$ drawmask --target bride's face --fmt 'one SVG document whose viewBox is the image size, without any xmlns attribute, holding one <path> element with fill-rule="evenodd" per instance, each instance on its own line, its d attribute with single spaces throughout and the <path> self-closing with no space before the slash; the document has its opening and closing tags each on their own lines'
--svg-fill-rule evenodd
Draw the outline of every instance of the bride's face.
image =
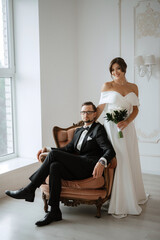
<svg viewBox="0 0 160 240">
<path fill-rule="evenodd" d="M 111 71 L 113 78 L 114 76 L 115 81 L 116 80 L 124 78 L 125 73 L 123 72 L 122 71 L 119 65 L 120 64 L 114 63 L 116 64 L 113 64 L 112 69 L 112 73 Z"/>
</svg>

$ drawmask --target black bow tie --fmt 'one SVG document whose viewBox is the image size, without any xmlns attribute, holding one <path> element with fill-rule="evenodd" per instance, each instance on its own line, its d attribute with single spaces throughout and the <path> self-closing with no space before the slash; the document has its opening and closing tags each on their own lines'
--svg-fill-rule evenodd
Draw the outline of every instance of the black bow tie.
<svg viewBox="0 0 160 240">
<path fill-rule="evenodd" d="M 88 132 L 89 128 L 90 127 L 83 127 L 83 130 L 87 130 Z"/>
</svg>

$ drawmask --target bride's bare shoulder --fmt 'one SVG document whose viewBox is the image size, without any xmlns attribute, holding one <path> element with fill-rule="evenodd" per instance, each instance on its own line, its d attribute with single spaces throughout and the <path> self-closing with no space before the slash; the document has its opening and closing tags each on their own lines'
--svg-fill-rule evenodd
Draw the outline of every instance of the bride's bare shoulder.
<svg viewBox="0 0 160 240">
<path fill-rule="evenodd" d="M 137 85 L 133 83 L 129 83 L 129 85 L 132 91 L 138 96 L 138 86 Z"/>
<path fill-rule="evenodd" d="M 111 82 L 105 82 L 103 85 L 101 90 L 102 92 L 111 90 L 112 88 L 113 81 L 109 81 Z"/>
</svg>

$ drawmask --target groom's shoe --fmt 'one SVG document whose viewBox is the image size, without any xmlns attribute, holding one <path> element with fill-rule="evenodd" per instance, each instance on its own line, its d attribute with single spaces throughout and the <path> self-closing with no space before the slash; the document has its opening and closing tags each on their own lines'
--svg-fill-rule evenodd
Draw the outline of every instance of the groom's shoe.
<svg viewBox="0 0 160 240">
<path fill-rule="evenodd" d="M 36 222 L 35 225 L 37 225 L 39 227 L 47 225 L 51 223 L 52 222 L 58 221 L 62 220 L 62 215 L 60 210 L 59 212 L 55 214 L 55 213 L 50 212 L 46 214 L 44 218 L 41 220 Z"/>
<path fill-rule="evenodd" d="M 28 189 L 22 188 L 22 189 L 15 191 L 5 191 L 6 195 L 7 195 L 13 198 L 18 199 L 24 199 L 29 202 L 33 202 L 34 200 L 35 195 L 35 191 L 32 191 Z"/>
</svg>

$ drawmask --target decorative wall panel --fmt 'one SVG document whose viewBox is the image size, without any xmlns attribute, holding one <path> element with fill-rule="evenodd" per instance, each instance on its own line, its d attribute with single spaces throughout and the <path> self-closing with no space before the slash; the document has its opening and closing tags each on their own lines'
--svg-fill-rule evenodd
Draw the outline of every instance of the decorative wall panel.
<svg viewBox="0 0 160 240">
<path fill-rule="evenodd" d="M 145 12 L 144 12 L 137 14 L 136 19 L 136 24 L 137 36 L 135 37 L 139 38 L 146 37 L 146 36 L 160 37 L 160 12 L 156 10 L 154 11 L 152 7 L 151 9 L 151 2 L 147 3 L 145 8 Z M 140 4 L 138 4 L 137 7 L 139 6 L 140 8 Z"/>
<path fill-rule="evenodd" d="M 138 1 L 134 8 L 134 55 L 136 56 L 140 55 L 145 56 L 149 55 L 154 54 L 156 58 L 156 65 L 153 65 L 152 70 L 152 76 L 148 81 L 147 76 L 141 77 L 139 76 L 137 71 L 134 72 L 134 76 L 135 82 L 139 88 L 140 104 L 140 109 L 138 118 L 136 120 L 136 125 L 138 137 L 140 141 L 145 142 L 152 142 L 157 143 L 160 139 L 160 1 L 157 0 L 147 1 Z"/>
</svg>

